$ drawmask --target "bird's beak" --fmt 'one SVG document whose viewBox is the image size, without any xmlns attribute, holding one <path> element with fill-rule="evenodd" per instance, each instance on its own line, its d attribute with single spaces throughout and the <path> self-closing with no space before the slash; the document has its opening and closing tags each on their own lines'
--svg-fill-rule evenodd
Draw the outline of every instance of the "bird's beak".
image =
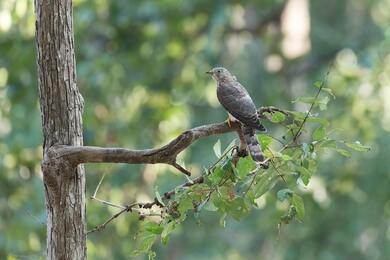
<svg viewBox="0 0 390 260">
<path fill-rule="evenodd" d="M 213 74 L 212 71 L 207 71 L 206 74 L 208 74 L 212 75 Z"/>
</svg>

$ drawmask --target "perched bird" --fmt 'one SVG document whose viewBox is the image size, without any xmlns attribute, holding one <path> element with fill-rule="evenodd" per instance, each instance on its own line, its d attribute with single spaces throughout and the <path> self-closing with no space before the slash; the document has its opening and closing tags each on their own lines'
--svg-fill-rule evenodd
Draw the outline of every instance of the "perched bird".
<svg viewBox="0 0 390 260">
<path fill-rule="evenodd" d="M 264 159 L 261 149 L 256 136 L 256 130 L 266 131 L 259 119 L 256 107 L 247 91 L 227 69 L 221 67 L 217 67 L 207 72 L 209 74 L 217 81 L 217 97 L 222 106 L 228 111 L 229 117 L 228 122 L 236 120 L 241 122 L 244 135 L 247 146 L 253 160 L 261 164 L 263 163 Z"/>
</svg>

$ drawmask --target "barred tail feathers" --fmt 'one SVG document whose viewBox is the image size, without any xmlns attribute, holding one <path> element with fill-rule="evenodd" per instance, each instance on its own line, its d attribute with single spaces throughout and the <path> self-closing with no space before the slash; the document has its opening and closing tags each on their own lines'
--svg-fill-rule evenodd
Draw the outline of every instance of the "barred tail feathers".
<svg viewBox="0 0 390 260">
<path fill-rule="evenodd" d="M 255 133 L 255 129 L 247 127 L 244 126 L 243 129 L 245 140 L 246 143 L 248 147 L 249 152 L 254 161 L 258 162 L 260 163 L 264 161 L 264 157 L 262 153 L 261 148 L 259 144 Z"/>
</svg>

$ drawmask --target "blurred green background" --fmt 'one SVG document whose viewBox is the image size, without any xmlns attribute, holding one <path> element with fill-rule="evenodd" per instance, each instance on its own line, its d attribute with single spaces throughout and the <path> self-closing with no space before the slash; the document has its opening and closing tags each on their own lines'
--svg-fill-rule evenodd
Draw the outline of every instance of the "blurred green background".
<svg viewBox="0 0 390 260">
<path fill-rule="evenodd" d="M 109 0 L 74 0 L 74 23 L 77 58 L 78 85 L 86 103 L 84 115 L 84 136 L 86 145 L 117 146 L 140 149 L 159 146 L 190 127 L 225 120 L 226 113 L 217 102 L 214 83 L 204 72 L 216 65 L 222 65 L 230 69 L 247 88 L 258 105 L 269 105 L 304 111 L 307 107 L 290 103 L 298 96 L 314 94 L 313 82 L 321 80 L 333 60 L 328 82 L 337 98 L 331 102 L 325 116 L 329 119 L 335 136 L 350 141 L 358 140 L 373 147 L 370 153 L 344 158 L 332 153 L 322 155 L 319 169 L 308 187 L 302 187 L 306 210 L 305 222 L 283 226 L 279 234 L 277 224 L 285 209 L 275 199 L 275 190 L 262 197 L 261 208 L 242 221 L 228 220 L 225 228 L 220 226 L 218 216 L 203 212 L 196 218 L 190 217 L 178 232 L 173 234 L 168 245 L 156 244 L 157 259 L 390 259 L 390 0 L 336 0 L 320 1 L 298 0 L 229 1 L 191 0 L 131 1 Z M 43 259 L 45 255 L 45 225 L 44 198 L 40 160 L 42 156 L 42 138 L 36 74 L 33 0 L 0 0 L 0 259 Z M 86 165 L 87 197 L 91 196 L 101 176 L 107 174 L 98 194 L 98 198 L 124 204 L 136 201 L 147 201 L 154 197 L 155 186 L 161 193 L 186 180 L 177 170 L 161 165 L 103 165 Z M 88 255 L 90 259 L 129 259 L 135 244 L 134 238 L 138 223 L 136 216 L 123 215 L 102 231 L 88 236 Z M 216 160 L 212 151 L 217 137 L 200 141 L 182 154 L 181 159 L 195 175 Z M 87 204 L 87 219 L 89 229 L 103 222 L 116 211 L 88 199 Z M 282 131 L 267 124 L 270 134 L 278 137 Z M 225 146 L 231 141 L 234 134 L 219 137 Z"/>
</svg>

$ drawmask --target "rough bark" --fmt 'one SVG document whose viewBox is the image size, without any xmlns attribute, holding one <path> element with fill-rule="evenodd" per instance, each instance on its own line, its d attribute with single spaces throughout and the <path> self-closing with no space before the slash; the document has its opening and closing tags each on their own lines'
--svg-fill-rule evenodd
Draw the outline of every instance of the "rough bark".
<svg viewBox="0 0 390 260">
<path fill-rule="evenodd" d="M 82 117 L 83 100 L 76 86 L 76 74 L 73 31 L 72 10 L 72 0 L 35 0 L 37 57 L 38 69 L 38 81 L 44 142 L 44 156 L 42 167 L 45 192 L 47 216 L 47 259 L 86 259 L 85 191 L 85 183 L 84 170 L 81 165 L 76 166 L 61 158 L 57 159 L 50 158 L 46 155 L 52 146 L 59 145 L 82 146 Z"/>
</svg>

